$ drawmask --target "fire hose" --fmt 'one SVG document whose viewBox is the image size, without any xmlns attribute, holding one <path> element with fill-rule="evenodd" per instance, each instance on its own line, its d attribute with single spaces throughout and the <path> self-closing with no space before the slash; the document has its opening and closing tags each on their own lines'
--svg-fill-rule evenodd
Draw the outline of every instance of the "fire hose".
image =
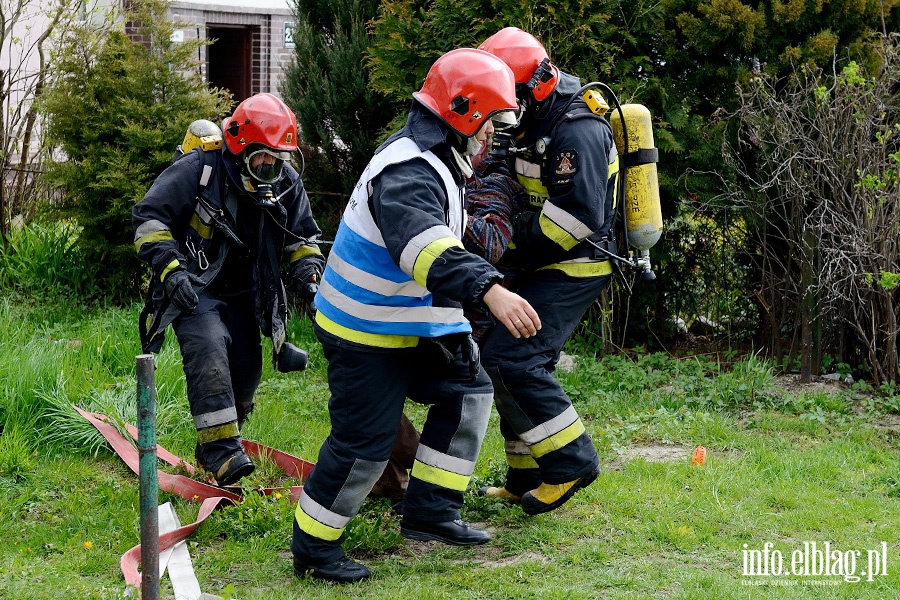
<svg viewBox="0 0 900 600">
<path fill-rule="evenodd" d="M 159 488 L 185 499 L 201 503 L 200 509 L 194 522 L 159 536 L 159 552 L 163 551 L 186 539 L 217 507 L 239 504 L 243 499 L 240 488 L 235 486 L 219 487 L 198 481 L 184 475 L 172 474 L 157 469 Z M 115 452 L 135 474 L 140 474 L 139 454 L 133 443 L 120 432 L 106 415 L 86 411 L 76 406 L 75 410 L 97 428 Z M 314 464 L 279 450 L 248 440 L 243 440 L 244 451 L 251 457 L 270 460 L 290 477 L 302 480 L 309 476 Z M 141 584 L 141 576 L 138 570 L 141 553 L 140 543 L 121 556 L 121 568 L 127 585 L 139 588 Z M 157 444 L 156 449 L 159 459 L 172 466 L 183 469 L 190 474 L 196 472 L 192 466 Z M 287 490 L 291 502 L 296 502 L 303 487 L 298 485 L 288 488 L 263 488 L 255 491 L 267 496 Z M 135 441 L 138 436 L 137 428 L 127 423 L 124 428 Z"/>
</svg>

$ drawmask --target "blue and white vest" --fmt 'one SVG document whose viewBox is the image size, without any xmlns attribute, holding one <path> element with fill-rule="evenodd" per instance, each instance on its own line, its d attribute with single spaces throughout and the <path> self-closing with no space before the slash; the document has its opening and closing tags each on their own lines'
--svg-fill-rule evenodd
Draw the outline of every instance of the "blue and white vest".
<svg viewBox="0 0 900 600">
<path fill-rule="evenodd" d="M 435 235 L 446 237 L 449 230 L 457 240 L 461 239 L 465 227 L 464 189 L 455 182 L 449 169 L 430 151 L 422 152 L 411 138 L 401 137 L 373 157 L 360 178 L 344 212 L 315 300 L 317 324 L 331 334 L 361 344 L 383 347 L 411 347 L 417 345 L 419 337 L 434 337 L 472 331 L 460 307 L 434 307 L 432 294 L 412 278 L 413 268 L 419 253 Z M 402 253 L 399 267 L 393 260 L 386 247 L 382 234 L 371 213 L 368 200 L 373 188 L 372 182 L 386 167 L 420 157 L 426 159 L 443 180 L 448 200 L 447 225 L 431 229 L 444 230 L 435 234 L 428 230 L 410 240 Z"/>
</svg>

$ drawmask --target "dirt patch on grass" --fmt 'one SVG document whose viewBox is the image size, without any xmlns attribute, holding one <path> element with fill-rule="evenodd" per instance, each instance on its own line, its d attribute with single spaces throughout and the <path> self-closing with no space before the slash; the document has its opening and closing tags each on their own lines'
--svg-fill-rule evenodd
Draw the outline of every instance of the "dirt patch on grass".
<svg viewBox="0 0 900 600">
<path fill-rule="evenodd" d="M 877 429 L 894 432 L 900 432 L 900 415 L 890 414 L 882 415 L 876 420 L 874 425 Z"/>
<path fill-rule="evenodd" d="M 692 450 L 678 445 L 643 445 L 629 448 L 622 459 L 629 460 L 636 458 L 642 458 L 649 462 L 672 462 L 676 461 L 687 460 Z"/>
<path fill-rule="evenodd" d="M 544 564 L 550 561 L 547 557 L 537 552 L 525 552 L 521 554 L 504 557 L 496 560 L 486 560 L 482 562 L 482 566 L 489 568 L 498 568 L 520 564 L 528 562 L 535 562 Z"/>
<path fill-rule="evenodd" d="M 827 379 L 820 376 L 813 376 L 811 383 L 801 383 L 799 374 L 788 374 L 786 375 L 780 375 L 773 378 L 773 387 L 791 394 L 797 394 L 802 392 L 809 393 L 824 393 L 836 395 L 848 389 L 849 385 L 839 380 Z"/>
<path fill-rule="evenodd" d="M 529 551 L 513 555 L 506 555 L 501 548 L 491 544 L 469 547 L 467 554 L 475 555 L 453 560 L 454 563 L 476 563 L 486 568 L 499 568 L 532 562 L 543 564 L 549 562 L 549 558 L 538 552 Z M 415 556 L 422 556 L 436 549 L 446 547 L 442 543 L 434 541 L 428 542 L 422 542 L 410 540 L 406 540 L 402 551 Z M 493 532 L 494 528 L 486 527 L 486 530 Z"/>
<path fill-rule="evenodd" d="M 636 446 L 632 446 L 628 448 L 620 455 L 616 457 L 605 461 L 604 468 L 611 471 L 616 471 L 621 469 L 626 462 L 635 459 L 641 458 L 649 462 L 659 463 L 672 462 L 689 461 L 690 454 L 694 449 L 678 445 L 668 444 L 643 444 Z"/>
</svg>

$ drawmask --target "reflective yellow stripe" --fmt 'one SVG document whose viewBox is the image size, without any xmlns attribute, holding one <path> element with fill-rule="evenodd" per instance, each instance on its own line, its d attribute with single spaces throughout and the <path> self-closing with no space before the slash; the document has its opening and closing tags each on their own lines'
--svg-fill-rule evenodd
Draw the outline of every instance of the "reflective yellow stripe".
<svg viewBox="0 0 900 600">
<path fill-rule="evenodd" d="M 461 241 L 452 237 L 438 239 L 430 243 L 422 249 L 415 261 L 412 275 L 414 280 L 422 286 L 426 288 L 427 277 L 431 267 L 435 260 L 445 251 L 449 248 L 454 247 L 464 248 Z"/>
<path fill-rule="evenodd" d="M 541 184 L 540 180 L 526 177 L 519 175 L 518 180 L 524 189 L 530 205 L 537 207 L 541 207 L 545 201 L 549 198 L 549 194 L 545 186 Z"/>
<path fill-rule="evenodd" d="M 617 175 L 620 169 L 619 164 L 619 159 L 618 155 L 613 162 L 608 165 L 608 178 L 612 179 L 616 175 Z"/>
<path fill-rule="evenodd" d="M 574 237 L 564 229 L 548 218 L 542 213 L 539 217 L 539 222 L 542 233 L 548 238 L 566 250 L 569 250 L 579 243 L 579 240 Z"/>
<path fill-rule="evenodd" d="M 293 263 L 303 258 L 314 255 L 321 255 L 321 253 L 317 246 L 304 245 L 299 247 L 290 255 L 289 260 L 290 263 Z"/>
<path fill-rule="evenodd" d="M 538 465 L 531 455 L 511 454 L 506 454 L 506 460 L 508 467 L 515 469 L 529 469 L 538 468 Z"/>
<path fill-rule="evenodd" d="M 328 526 L 317 521 L 305 513 L 298 504 L 295 513 L 295 518 L 300 529 L 306 533 L 316 538 L 328 541 L 334 541 L 339 539 L 345 528 L 336 528 Z"/>
<path fill-rule="evenodd" d="M 236 422 L 233 422 L 206 429 L 198 430 L 197 435 L 198 443 L 202 444 L 210 442 L 239 436 L 239 430 Z"/>
<path fill-rule="evenodd" d="M 161 281 L 164 281 L 166 276 L 174 269 L 179 267 L 180 263 L 176 258 L 175 260 L 171 261 L 161 273 L 160 278 Z"/>
<path fill-rule="evenodd" d="M 561 448 L 578 438 L 586 430 L 580 419 L 561 431 L 531 446 L 530 445 L 531 454 L 536 458 L 543 456 L 553 451 Z"/>
<path fill-rule="evenodd" d="M 619 200 L 619 194 L 618 181 L 620 170 L 620 160 L 618 154 L 614 161 L 608 166 L 608 175 L 609 177 L 607 185 L 612 187 L 615 190 L 612 196 L 612 209 L 615 210 L 618 208 Z"/>
<path fill-rule="evenodd" d="M 141 246 L 146 243 L 154 243 L 164 241 L 173 241 L 174 239 L 170 231 L 157 231 L 141 237 L 134 244 L 135 250 L 140 251 Z"/>
<path fill-rule="evenodd" d="M 542 267 L 536 270 L 543 270 L 552 269 L 559 270 L 570 276 L 583 278 L 607 275 L 612 274 L 612 268 L 609 261 L 603 261 L 601 262 L 584 262 L 562 263 L 556 263 Z"/>
<path fill-rule="evenodd" d="M 190 221 L 190 226 L 203 238 L 209 240 L 213 234 L 213 227 L 210 225 L 204 224 L 196 213 L 194 213 Z"/>
<path fill-rule="evenodd" d="M 464 491 L 468 485 L 470 477 L 462 475 L 431 466 L 416 460 L 411 472 L 411 476 L 432 484 L 449 489 L 460 491 Z"/>
<path fill-rule="evenodd" d="M 336 336 L 346 340 L 370 346 L 389 348 L 406 348 L 418 346 L 419 341 L 419 336 L 408 336 L 377 334 L 358 331 L 341 325 L 329 319 L 320 312 L 318 312 L 315 319 L 316 323 L 326 331 Z"/>
</svg>

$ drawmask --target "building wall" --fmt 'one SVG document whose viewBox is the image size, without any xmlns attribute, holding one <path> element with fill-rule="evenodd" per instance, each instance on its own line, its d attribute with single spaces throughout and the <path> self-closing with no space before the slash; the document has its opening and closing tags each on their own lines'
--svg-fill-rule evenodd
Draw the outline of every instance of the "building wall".
<svg viewBox="0 0 900 600">
<path fill-rule="evenodd" d="M 278 86 L 283 77 L 283 70 L 293 55 L 293 50 L 285 39 L 286 24 L 293 24 L 293 13 L 285 0 L 259 0 L 255 1 L 219 0 L 194 0 L 189 2 L 179 1 L 173 3 L 171 8 L 173 21 L 188 24 L 175 32 L 186 40 L 208 37 L 208 26 L 250 26 L 252 30 L 252 74 L 250 94 L 266 92 L 278 95 Z M 208 47 L 203 47 L 200 52 L 201 73 L 207 78 Z"/>
</svg>

